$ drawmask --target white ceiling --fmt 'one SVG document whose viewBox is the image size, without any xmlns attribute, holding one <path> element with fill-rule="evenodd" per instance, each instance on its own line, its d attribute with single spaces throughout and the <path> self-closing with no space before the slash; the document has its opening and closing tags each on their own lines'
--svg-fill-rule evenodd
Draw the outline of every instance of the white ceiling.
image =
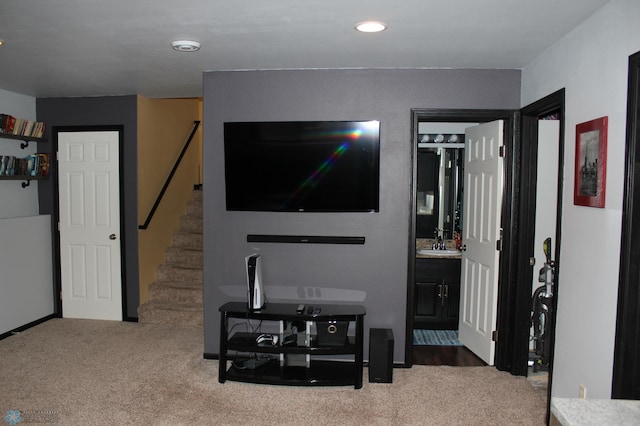
<svg viewBox="0 0 640 426">
<path fill-rule="evenodd" d="M 349 68 L 521 68 L 603 5 L 605 0 L 267 0 L 0 0 L 0 38 L 6 42 L 0 49 L 0 89 L 37 97 L 139 94 L 148 97 L 197 97 L 202 95 L 202 71 L 218 70 Z M 367 19 L 378 19 L 390 25 L 386 31 L 376 34 L 357 33 L 353 28 L 356 23 Z M 172 51 L 170 44 L 174 39 L 192 39 L 202 43 L 201 51 L 188 53 Z"/>
</svg>

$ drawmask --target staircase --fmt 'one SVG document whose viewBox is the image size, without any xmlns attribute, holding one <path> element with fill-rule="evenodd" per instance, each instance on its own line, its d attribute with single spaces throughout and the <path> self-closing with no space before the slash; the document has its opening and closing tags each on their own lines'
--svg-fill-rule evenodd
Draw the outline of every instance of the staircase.
<svg viewBox="0 0 640 426">
<path fill-rule="evenodd" d="M 149 300 L 138 308 L 139 323 L 174 324 L 193 326 L 203 326 L 203 279 L 202 190 L 194 190 L 194 195 L 192 200 L 188 202 L 187 211 L 180 219 L 180 229 L 174 233 L 173 245 L 166 250 L 165 263 L 159 266 L 157 272 L 157 281 L 149 285 Z"/>
</svg>

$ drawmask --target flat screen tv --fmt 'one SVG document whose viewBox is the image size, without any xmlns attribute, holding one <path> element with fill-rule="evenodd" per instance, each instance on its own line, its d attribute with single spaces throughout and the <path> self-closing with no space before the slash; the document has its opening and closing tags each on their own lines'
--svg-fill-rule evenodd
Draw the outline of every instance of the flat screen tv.
<svg viewBox="0 0 640 426">
<path fill-rule="evenodd" d="M 224 122 L 225 187 L 226 191 L 226 209 L 230 211 L 328 212 L 379 212 L 380 121 L 298 121 L 294 122 Z"/>
</svg>

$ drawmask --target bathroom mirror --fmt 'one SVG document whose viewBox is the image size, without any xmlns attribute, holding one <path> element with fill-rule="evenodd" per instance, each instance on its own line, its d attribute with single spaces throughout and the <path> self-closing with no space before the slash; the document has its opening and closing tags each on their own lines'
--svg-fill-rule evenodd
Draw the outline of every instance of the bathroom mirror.
<svg viewBox="0 0 640 426">
<path fill-rule="evenodd" d="M 463 183 L 464 149 L 457 144 L 450 146 L 443 144 L 433 147 L 420 143 L 417 155 L 416 227 L 416 238 L 433 238 L 441 237 L 445 239 L 450 239 L 454 237 L 454 232 L 461 230 L 463 211 Z"/>
</svg>

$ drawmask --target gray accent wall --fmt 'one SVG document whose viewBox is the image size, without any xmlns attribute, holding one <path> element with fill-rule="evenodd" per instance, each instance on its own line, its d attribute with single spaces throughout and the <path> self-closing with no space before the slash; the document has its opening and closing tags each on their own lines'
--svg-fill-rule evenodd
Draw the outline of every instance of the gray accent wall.
<svg viewBox="0 0 640 426">
<path fill-rule="evenodd" d="M 122 224 L 124 228 L 124 244 L 123 253 L 125 260 L 123 265 L 126 283 L 126 307 L 125 318 L 136 319 L 139 302 L 138 244 L 137 179 L 137 95 L 125 96 L 94 97 L 86 98 L 38 98 L 36 103 L 37 119 L 47 123 L 46 137 L 50 142 L 40 149 L 42 153 L 52 150 L 52 128 L 58 126 L 79 126 L 120 125 L 124 126 L 124 151 L 121 156 L 123 160 L 121 166 L 124 188 L 121 194 L 121 201 L 124 208 L 124 216 Z M 54 166 L 51 171 L 51 178 L 45 181 L 39 181 L 39 192 L 40 214 L 49 214 L 53 217 L 58 195 L 54 186 L 54 177 L 58 171 Z M 53 246 L 54 256 L 57 256 L 58 247 Z M 60 274 L 54 274 L 56 281 Z"/>
<path fill-rule="evenodd" d="M 368 328 L 392 328 L 395 340 L 394 361 L 404 363 L 411 182 L 411 108 L 464 109 L 520 109 L 520 70 L 353 70 L 232 71 L 204 73 L 204 130 L 203 153 L 204 209 L 204 288 L 205 354 L 211 355 L 219 353 L 220 316 L 218 308 L 229 300 L 245 300 L 244 256 L 256 252 L 261 254 L 266 297 L 271 301 L 312 304 L 317 303 L 362 303 L 368 311 L 365 317 L 365 359 L 368 359 Z M 300 120 L 379 120 L 381 134 L 380 213 L 313 213 L 227 212 L 225 208 L 223 126 L 225 121 L 295 121 Z M 247 234 L 311 235 L 330 236 L 361 236 L 366 238 L 365 245 L 247 243 Z"/>
</svg>

